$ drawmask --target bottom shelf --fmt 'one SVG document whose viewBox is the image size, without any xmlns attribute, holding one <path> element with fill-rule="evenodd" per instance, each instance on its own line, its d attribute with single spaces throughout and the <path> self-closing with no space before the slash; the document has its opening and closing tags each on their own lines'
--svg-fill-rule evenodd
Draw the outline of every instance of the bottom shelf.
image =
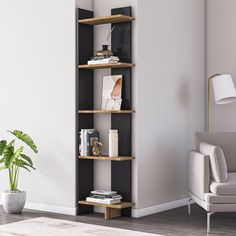
<svg viewBox="0 0 236 236">
<path fill-rule="evenodd" d="M 86 201 L 79 201 L 79 204 L 85 205 L 89 205 L 96 206 L 105 207 L 105 210 L 104 217 L 106 220 L 119 217 L 121 216 L 121 209 L 128 208 L 132 207 L 134 204 L 130 202 L 122 202 L 114 204 L 107 204 L 91 202 L 84 200 Z"/>
<path fill-rule="evenodd" d="M 79 201 L 79 204 L 86 205 L 98 206 L 103 207 L 118 209 L 120 209 L 129 208 L 133 206 L 134 204 L 130 202 L 122 202 L 114 204 L 106 204 L 102 203 L 90 202 L 85 200 L 83 201 Z"/>
</svg>

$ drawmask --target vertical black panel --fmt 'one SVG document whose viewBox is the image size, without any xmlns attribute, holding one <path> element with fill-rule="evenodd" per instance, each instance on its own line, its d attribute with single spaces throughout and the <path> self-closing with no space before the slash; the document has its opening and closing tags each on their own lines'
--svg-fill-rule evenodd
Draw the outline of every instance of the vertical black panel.
<svg viewBox="0 0 236 236">
<path fill-rule="evenodd" d="M 79 205 L 78 202 L 80 200 L 85 200 L 86 196 L 88 196 L 93 188 L 93 160 L 86 160 L 78 159 L 79 153 L 79 145 L 80 141 L 79 137 L 79 133 L 81 129 L 90 128 L 94 128 L 94 119 L 93 114 L 78 114 L 78 111 L 84 109 L 93 109 L 94 93 L 93 70 L 77 69 L 76 84 L 76 149 L 76 200 L 78 205 L 77 210 L 77 214 L 81 214 L 88 213 L 94 211 L 92 206 Z M 77 65 L 82 64 L 86 64 L 88 60 L 93 54 L 93 41 L 94 39 L 93 26 L 86 25 L 77 23 L 77 55 L 76 62 L 77 60 Z M 77 9 L 77 22 L 79 19 L 92 18 L 93 16 L 93 12 L 82 9 Z"/>
<path fill-rule="evenodd" d="M 132 23 L 130 22 L 123 22 L 125 23 L 120 23 L 116 24 L 114 31 L 113 29 L 112 38 L 112 51 L 114 54 L 119 56 L 121 62 L 131 62 L 132 46 L 131 48 L 132 37 L 132 33 L 131 29 Z M 112 9 L 111 12 L 112 15 L 121 14 L 131 16 L 131 7 L 122 7 L 124 8 L 120 8 Z M 112 24 L 113 28 L 114 24 Z"/>
<path fill-rule="evenodd" d="M 131 63 L 132 47 L 132 31 L 131 22 L 117 23 L 114 30 L 112 33 L 112 52 L 119 57 L 121 62 L 126 62 Z M 131 161 L 124 161 L 122 162 L 112 162 L 111 171 L 112 178 L 111 180 L 112 190 L 116 190 L 123 195 L 123 201 L 131 201 Z M 112 114 L 111 121 L 111 125 L 112 129 L 118 129 L 119 137 L 119 155 L 132 156 L 131 143 L 132 114 Z M 130 68 L 121 68 L 119 69 L 112 69 L 112 74 L 114 75 L 123 74 L 122 102 L 122 109 L 132 109 L 132 72 Z M 131 7 L 120 8 L 112 9 L 111 12 L 112 15 L 118 14 L 122 14 L 131 16 Z M 131 209 L 122 209 L 122 215 L 131 216 Z"/>
</svg>

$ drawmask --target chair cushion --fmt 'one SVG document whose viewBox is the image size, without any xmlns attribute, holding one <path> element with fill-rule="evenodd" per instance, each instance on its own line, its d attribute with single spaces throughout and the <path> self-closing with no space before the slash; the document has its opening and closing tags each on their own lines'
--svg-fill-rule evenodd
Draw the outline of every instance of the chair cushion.
<svg viewBox="0 0 236 236">
<path fill-rule="evenodd" d="M 228 173 L 228 181 L 224 183 L 219 183 L 215 181 L 212 181 L 210 184 L 210 191 L 215 194 L 218 195 L 236 195 L 236 173 Z"/>
<path fill-rule="evenodd" d="M 204 193 L 204 201 L 208 202 L 206 203 L 217 204 L 229 204 L 227 203 L 232 204 L 236 204 L 236 195 L 217 195 L 213 193 Z"/>
<path fill-rule="evenodd" d="M 223 151 L 222 150 L 220 147 L 216 146 L 203 142 L 204 143 L 200 143 L 199 150 L 202 153 L 209 156 L 210 157 L 211 171 L 211 176 L 213 179 L 215 181 L 219 183 L 223 183 L 227 181 L 228 178 L 227 167 Z"/>
</svg>

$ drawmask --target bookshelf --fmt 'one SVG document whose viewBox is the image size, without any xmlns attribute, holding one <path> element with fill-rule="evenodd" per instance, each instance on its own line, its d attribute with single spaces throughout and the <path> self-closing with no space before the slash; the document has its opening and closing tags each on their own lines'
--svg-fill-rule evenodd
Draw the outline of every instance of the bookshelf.
<svg viewBox="0 0 236 236">
<path fill-rule="evenodd" d="M 134 204 L 132 203 L 131 190 L 132 189 L 131 180 L 132 172 L 131 163 L 133 159 L 131 145 L 132 119 L 132 115 L 135 111 L 132 108 L 132 69 L 135 65 L 132 62 L 131 54 L 132 44 L 132 22 L 134 19 L 131 14 L 131 7 L 124 7 L 120 8 L 111 9 L 111 16 L 98 17 L 94 18 L 94 12 L 83 9 L 77 9 L 77 60 L 76 97 L 76 199 L 78 204 L 77 209 L 77 214 L 80 215 L 93 212 L 93 206 L 100 206 L 105 207 L 105 219 L 109 219 L 121 216 L 131 217 L 131 208 Z M 111 118 L 111 129 L 117 129 L 119 134 L 119 157 L 97 156 L 79 156 L 79 133 L 81 129 L 87 129 L 94 128 L 94 119 L 96 119 L 96 114 L 110 114 Z M 123 75 L 122 98 L 122 103 L 121 110 L 117 111 L 111 110 L 98 110 L 94 109 L 94 69 L 110 69 L 110 75 Z M 109 205 L 85 201 L 86 198 L 94 188 L 94 161 L 111 161 L 111 189 L 118 192 L 123 198 L 121 203 Z M 99 64 L 87 65 L 87 62 L 94 53 L 94 26 L 102 24 L 111 24 L 111 28 L 116 24 L 115 30 L 111 33 L 111 49 L 114 54 L 120 58 L 120 62 L 116 64 Z"/>
</svg>

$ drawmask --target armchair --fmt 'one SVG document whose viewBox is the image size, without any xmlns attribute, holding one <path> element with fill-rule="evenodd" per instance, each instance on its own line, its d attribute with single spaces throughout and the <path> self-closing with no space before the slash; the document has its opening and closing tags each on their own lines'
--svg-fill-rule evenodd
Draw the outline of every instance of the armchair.
<svg viewBox="0 0 236 236">
<path fill-rule="evenodd" d="M 232 212 L 236 211 L 236 133 L 196 133 L 196 143 L 197 151 L 190 151 L 188 161 L 188 180 L 189 198 L 188 211 L 190 215 L 190 201 L 192 200 L 207 211 L 207 232 L 210 232 L 210 217 L 213 213 L 220 212 Z M 227 166 L 228 172 L 227 174 L 228 176 L 227 180 L 224 182 L 215 181 L 211 176 L 212 169 L 212 165 L 209 156 L 200 152 L 198 147 L 201 142 L 205 142 L 217 146 L 221 147 L 225 155 L 225 161 Z"/>
</svg>

